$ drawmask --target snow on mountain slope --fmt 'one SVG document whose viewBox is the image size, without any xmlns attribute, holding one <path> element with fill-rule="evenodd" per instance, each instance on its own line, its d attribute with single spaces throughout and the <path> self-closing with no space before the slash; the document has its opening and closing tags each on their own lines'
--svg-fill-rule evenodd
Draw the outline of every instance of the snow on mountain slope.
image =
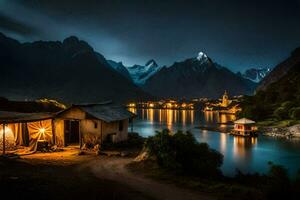
<svg viewBox="0 0 300 200">
<path fill-rule="evenodd" d="M 128 67 L 127 69 L 129 72 L 133 81 L 138 85 L 143 85 L 148 78 L 149 78 L 161 69 L 161 67 L 152 59 L 148 61 L 144 66 L 140 65 L 135 65 L 131 67 Z"/>
<path fill-rule="evenodd" d="M 243 75 L 243 77 L 248 79 L 252 81 L 257 83 L 259 82 L 266 76 L 271 72 L 271 68 L 249 68 L 251 69 L 246 70 Z"/>
</svg>

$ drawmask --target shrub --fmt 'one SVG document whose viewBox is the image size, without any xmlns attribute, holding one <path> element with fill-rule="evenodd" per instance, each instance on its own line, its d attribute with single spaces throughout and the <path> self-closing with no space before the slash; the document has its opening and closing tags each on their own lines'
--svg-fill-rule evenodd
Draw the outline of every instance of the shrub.
<svg viewBox="0 0 300 200">
<path fill-rule="evenodd" d="M 183 133 L 182 131 L 179 131 L 172 136 L 169 130 L 164 130 L 161 132 L 157 132 L 156 135 L 148 138 L 145 144 L 145 148 L 148 150 L 149 154 L 155 156 L 159 165 L 163 168 L 182 173 L 190 175 L 194 175 L 203 177 L 216 176 L 221 174 L 220 169 L 219 169 L 223 162 L 223 156 L 218 152 L 212 149 L 205 143 L 198 143 L 194 137 L 190 132 Z"/>
<path fill-rule="evenodd" d="M 300 107 L 295 107 L 297 108 L 292 108 L 289 113 L 290 117 L 295 120 L 299 120 L 300 118 Z"/>
<path fill-rule="evenodd" d="M 129 148 L 127 149 L 141 148 L 143 147 L 145 140 L 145 138 L 141 137 L 138 133 L 134 133 L 130 132 L 132 133 L 128 133 L 128 139 L 124 141 L 116 143 L 109 143 L 105 142 L 101 145 L 103 145 L 103 149 L 109 150 L 118 149 L 124 149 Z"/>
<path fill-rule="evenodd" d="M 289 101 L 286 101 L 282 103 L 281 106 L 282 107 L 288 110 L 289 110 L 293 107 L 294 107 L 295 104 L 293 102 Z"/>
<path fill-rule="evenodd" d="M 275 117 L 279 120 L 287 119 L 288 117 L 288 110 L 283 107 L 280 107 L 276 109 L 273 114 L 274 114 Z"/>
<path fill-rule="evenodd" d="M 268 173 L 269 179 L 269 180 L 267 192 L 266 194 L 268 199 L 291 199 L 289 198 L 291 195 L 291 183 L 289 179 L 287 169 L 284 167 L 280 165 L 276 165 L 272 163 L 269 163 L 270 167 L 269 174 Z"/>
</svg>

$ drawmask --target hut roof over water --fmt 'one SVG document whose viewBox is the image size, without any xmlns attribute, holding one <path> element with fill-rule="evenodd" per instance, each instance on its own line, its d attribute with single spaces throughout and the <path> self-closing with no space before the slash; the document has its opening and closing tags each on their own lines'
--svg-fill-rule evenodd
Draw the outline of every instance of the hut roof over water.
<svg viewBox="0 0 300 200">
<path fill-rule="evenodd" d="M 257 122 L 254 121 L 246 118 L 242 118 L 233 122 L 236 124 L 253 124 Z"/>
</svg>

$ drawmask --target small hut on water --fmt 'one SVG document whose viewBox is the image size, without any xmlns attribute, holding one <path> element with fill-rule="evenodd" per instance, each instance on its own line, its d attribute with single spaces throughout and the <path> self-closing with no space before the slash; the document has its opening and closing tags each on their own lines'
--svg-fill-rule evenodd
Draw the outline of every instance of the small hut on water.
<svg viewBox="0 0 300 200">
<path fill-rule="evenodd" d="M 255 125 L 256 122 L 252 120 L 245 118 L 244 118 L 234 121 L 234 128 L 231 133 L 234 135 L 243 136 L 247 137 L 250 136 L 257 136 L 257 127 Z"/>
</svg>

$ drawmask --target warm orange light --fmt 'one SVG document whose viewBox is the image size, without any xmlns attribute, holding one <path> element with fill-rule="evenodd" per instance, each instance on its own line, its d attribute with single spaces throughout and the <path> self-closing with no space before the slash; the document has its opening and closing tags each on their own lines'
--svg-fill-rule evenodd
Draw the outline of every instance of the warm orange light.
<svg viewBox="0 0 300 200">
<path fill-rule="evenodd" d="M 44 134 L 46 130 L 45 128 L 40 128 L 39 131 L 39 133 Z"/>
<path fill-rule="evenodd" d="M 168 103 L 166 104 L 167 108 L 172 108 L 172 104 L 170 103 Z"/>
<path fill-rule="evenodd" d="M 155 106 L 153 105 L 155 104 L 151 103 L 150 102 L 149 107 L 153 108 Z"/>
<path fill-rule="evenodd" d="M 5 133 L 5 147 L 7 150 L 11 150 L 15 148 L 15 140 L 13 132 L 6 124 L 5 127 L 5 131 L 3 131 L 3 126 L 1 124 L 0 131 L 0 149 L 3 150 L 2 147 L 3 149 L 3 132 Z"/>
<path fill-rule="evenodd" d="M 132 103 L 128 104 L 128 107 L 135 107 L 137 105 L 135 103 Z"/>
</svg>

